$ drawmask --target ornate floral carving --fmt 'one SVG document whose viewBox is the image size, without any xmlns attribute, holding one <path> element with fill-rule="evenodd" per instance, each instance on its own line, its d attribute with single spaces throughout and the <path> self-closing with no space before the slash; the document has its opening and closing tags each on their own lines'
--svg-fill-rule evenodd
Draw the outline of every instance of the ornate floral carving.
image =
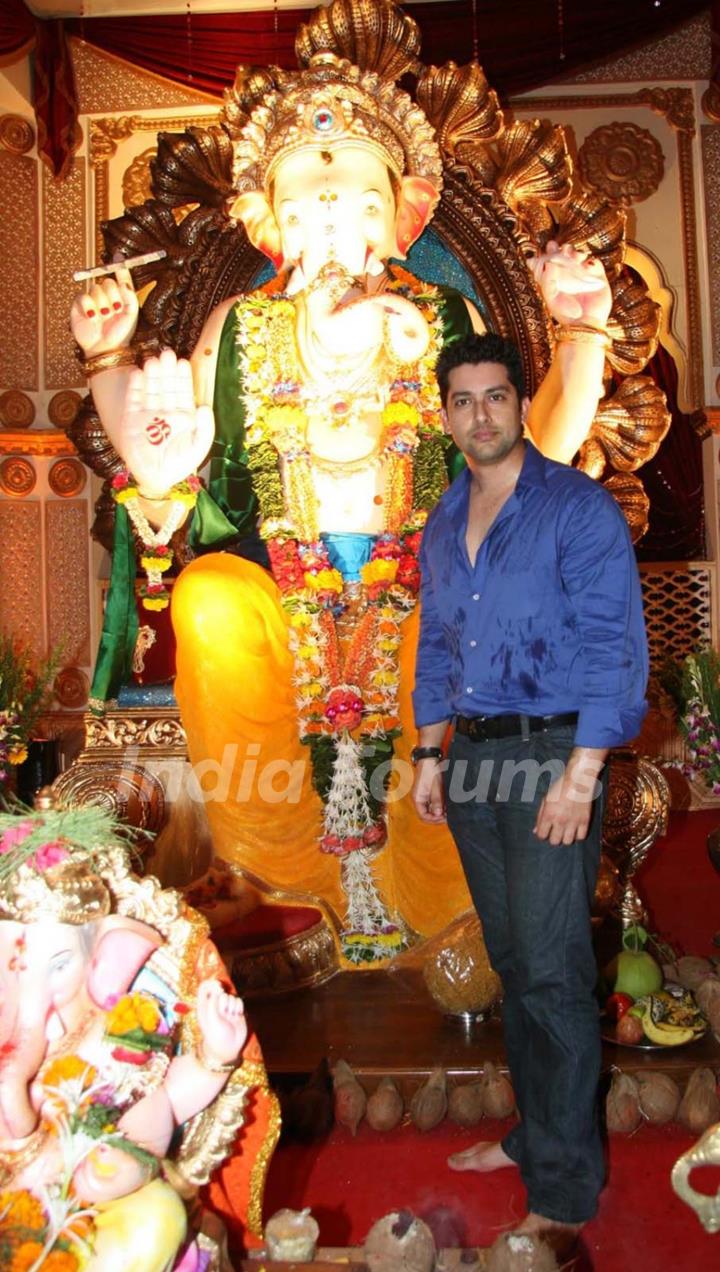
<svg viewBox="0 0 720 1272">
<path fill-rule="evenodd" d="M 474 62 L 460 68 L 452 61 L 439 68 L 432 66 L 424 70 L 417 84 L 417 100 L 436 130 L 438 141 L 444 153 L 451 157 L 457 155 L 471 165 L 474 145 L 484 145 L 496 139 L 504 128 L 504 118 L 495 92 L 490 89 L 482 68 Z"/>
<path fill-rule="evenodd" d="M 87 505 L 84 500 L 48 500 L 45 505 L 46 540 L 51 546 L 46 567 L 48 637 L 50 645 L 63 644 L 66 659 L 85 666 L 90 662 L 90 620 Z"/>
<path fill-rule="evenodd" d="M 64 708 L 70 710 L 77 710 L 86 705 L 88 696 L 89 686 L 88 678 L 79 667 L 70 666 L 62 669 L 56 677 L 53 686 L 53 692 L 59 704 Z"/>
<path fill-rule="evenodd" d="M 141 125 L 138 116 L 126 116 L 114 117 L 110 116 L 90 121 L 90 162 L 94 165 L 104 162 L 112 158 L 116 153 L 118 144 L 129 137 Z"/>
<path fill-rule="evenodd" d="M 238 992 L 244 997 L 262 994 L 285 993 L 290 989 L 304 988 L 323 982 L 340 969 L 336 943 L 329 925 L 323 919 L 310 928 L 276 944 L 235 950 L 223 948 L 223 954 Z"/>
<path fill-rule="evenodd" d="M 150 160 L 156 155 L 156 147 L 151 147 L 136 156 L 125 171 L 122 179 L 123 207 L 138 206 L 151 196 Z"/>
<path fill-rule="evenodd" d="M 55 457 L 62 455 L 75 455 L 75 449 L 64 433 L 54 429 L 30 429 L 19 431 L 8 430 L 0 432 L 0 454 L 18 454 L 26 456 Z"/>
<path fill-rule="evenodd" d="M 82 756 L 83 762 L 94 763 L 98 757 L 116 757 L 118 752 L 128 748 L 149 748 L 153 757 L 178 756 L 185 757 L 187 753 L 186 737 L 177 710 L 158 710 L 151 713 L 141 709 L 126 709 L 122 711 L 111 711 L 102 716 L 87 715 L 85 719 L 86 747 Z"/>
<path fill-rule="evenodd" d="M 54 494 L 65 498 L 77 495 L 83 490 L 86 483 L 87 477 L 84 467 L 80 462 L 71 458 L 60 460 L 53 464 L 49 472 L 48 479 L 50 487 Z"/>
<path fill-rule="evenodd" d="M 0 223 L 3 235 L 2 250 L 2 270 L 0 274 L 0 383 L 8 387 L 32 390 L 39 388 L 39 354 L 36 299 L 39 287 L 38 232 L 38 165 L 36 159 L 0 150 Z"/>
<path fill-rule="evenodd" d="M 664 395 L 652 379 L 646 376 L 636 376 L 625 379 L 613 397 L 601 402 L 591 428 L 590 437 L 602 447 L 611 465 L 620 472 L 633 472 L 654 457 L 672 421 Z"/>
<path fill-rule="evenodd" d="M 603 485 L 611 493 L 618 503 L 628 524 L 633 542 L 639 541 L 647 531 L 649 522 L 650 501 L 639 478 L 631 473 L 613 474 Z"/>
<path fill-rule="evenodd" d="M 30 121 L 19 115 L 10 113 L 0 116 L 0 145 L 12 153 L 20 155 L 24 154 L 31 150 L 35 142 L 35 132 Z"/>
<path fill-rule="evenodd" d="M 603 822 L 603 849 L 619 868 L 625 885 L 622 908 L 629 913 L 638 905 L 643 910 L 632 883 L 632 877 L 645 859 L 656 839 L 666 831 L 670 804 L 670 794 L 666 779 L 655 765 L 629 751 L 619 751 L 612 754 L 609 772 L 608 800 Z"/>
<path fill-rule="evenodd" d="M 44 273 L 44 331 L 45 385 L 49 390 L 82 384 L 83 378 L 74 355 L 73 344 L 68 332 L 68 315 L 77 287 L 72 276 L 73 270 L 86 264 L 85 231 L 86 218 L 85 197 L 85 160 L 74 160 L 63 182 L 54 181 L 47 167 L 43 169 L 42 203 L 44 232 L 43 245 Z"/>
<path fill-rule="evenodd" d="M 379 4 L 372 0 L 335 0 L 326 8 L 316 8 L 308 22 L 299 27 L 295 42 L 295 51 L 300 64 L 306 66 L 315 53 L 326 50 L 346 58 L 362 69 L 374 72 L 383 78 L 395 81 L 415 67 L 420 50 L 421 39 L 417 22 L 391 5 Z"/>
<path fill-rule="evenodd" d="M 0 501 L 0 596 L 2 600 L 2 626 L 11 631 L 40 656 L 45 646 L 42 605 L 43 577 L 41 540 L 41 505 L 39 501 L 12 500 Z"/>
<path fill-rule="evenodd" d="M 596 129 L 587 136 L 578 153 L 578 163 L 583 177 L 588 184 L 615 201 L 626 203 L 646 199 L 657 190 L 664 174 L 664 159 L 662 149 L 658 141 L 649 131 L 629 122 L 615 122 Z"/>
<path fill-rule="evenodd" d="M 17 457 L 10 457 L 0 462 L 0 488 L 5 494 L 17 497 L 24 497 L 31 493 L 36 484 L 37 478 L 36 472 L 33 466 L 28 460 Z"/>
<path fill-rule="evenodd" d="M 48 416 L 52 424 L 61 429 L 67 429 L 74 421 L 78 413 L 82 399 L 80 394 L 71 390 L 63 390 L 53 395 L 48 406 Z"/>
<path fill-rule="evenodd" d="M 34 421 L 36 412 L 33 400 L 26 394 L 18 390 L 8 390 L 0 395 L 0 422 L 3 426 L 14 429 L 22 429 L 29 428 Z"/>
</svg>

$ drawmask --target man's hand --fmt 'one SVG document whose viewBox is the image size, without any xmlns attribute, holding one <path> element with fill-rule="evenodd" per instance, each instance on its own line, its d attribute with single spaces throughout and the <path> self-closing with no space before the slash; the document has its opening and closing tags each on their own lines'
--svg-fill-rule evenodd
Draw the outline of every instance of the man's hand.
<svg viewBox="0 0 720 1272">
<path fill-rule="evenodd" d="M 446 819 L 445 814 L 442 775 L 447 766 L 447 762 L 431 758 L 418 761 L 412 796 L 417 813 L 422 820 L 429 823 L 443 823 Z"/>
<path fill-rule="evenodd" d="M 571 755 L 563 775 L 552 783 L 540 807 L 534 828 L 535 835 L 540 839 L 547 840 L 553 845 L 568 845 L 586 838 L 591 819 L 594 801 L 600 789 L 597 780 L 607 752 L 599 749 L 577 748 Z"/>
</svg>

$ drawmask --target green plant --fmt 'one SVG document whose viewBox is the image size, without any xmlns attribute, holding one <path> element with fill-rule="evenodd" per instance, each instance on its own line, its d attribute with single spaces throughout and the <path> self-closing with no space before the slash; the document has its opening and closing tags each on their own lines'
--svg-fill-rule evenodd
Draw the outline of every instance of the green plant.
<svg viewBox="0 0 720 1272">
<path fill-rule="evenodd" d="M 688 743 L 689 762 L 685 767 L 689 775 L 700 775 L 715 794 L 720 794 L 720 653 L 711 648 L 706 648 L 686 657 L 682 662 L 667 661 L 661 672 L 661 684 L 676 704 L 679 725 Z"/>
<path fill-rule="evenodd" d="M 10 766 L 22 763 L 27 756 L 27 746 L 32 737 L 39 718 L 49 705 L 52 695 L 52 684 L 60 662 L 61 650 L 57 648 L 40 661 L 28 647 L 6 635 L 0 635 L 0 788 L 7 779 Z"/>
</svg>

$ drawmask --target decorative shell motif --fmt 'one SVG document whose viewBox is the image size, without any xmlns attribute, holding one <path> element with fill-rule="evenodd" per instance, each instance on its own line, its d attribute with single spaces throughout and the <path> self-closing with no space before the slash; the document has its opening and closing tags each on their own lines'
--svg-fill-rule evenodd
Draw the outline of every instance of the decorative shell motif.
<svg viewBox="0 0 720 1272">
<path fill-rule="evenodd" d="M 276 82 L 272 68 L 250 67 L 241 65 L 237 68 L 233 86 L 223 94 L 224 106 L 222 118 L 231 137 L 237 137 L 255 106 L 268 94 L 275 90 Z"/>
<path fill-rule="evenodd" d="M 348 59 L 363 70 L 374 72 L 384 79 L 396 81 L 407 72 L 416 68 L 420 50 L 421 38 L 417 23 L 386 0 L 334 0 L 327 8 L 316 8 L 308 22 L 299 27 L 295 43 L 296 56 L 301 66 L 307 66 L 315 53 L 327 51 Z"/>
<path fill-rule="evenodd" d="M 577 464 L 579 470 L 596 480 L 601 478 L 607 466 L 607 459 L 602 444 L 590 436 L 581 446 Z"/>
<path fill-rule="evenodd" d="M 648 530 L 650 501 L 639 478 L 631 473 L 613 474 L 604 484 L 604 488 L 616 499 L 627 522 L 633 543 L 638 542 Z"/>
<path fill-rule="evenodd" d="M 613 285 L 613 306 L 607 329 L 614 342 L 607 358 L 614 369 L 624 375 L 633 375 L 639 373 L 656 351 L 661 317 L 660 308 L 650 297 L 645 284 L 629 274 L 623 273 Z"/>
<path fill-rule="evenodd" d="M 499 195 L 515 210 L 526 201 L 541 201 L 560 202 L 568 198 L 571 190 L 572 164 L 566 145 L 563 128 L 548 121 L 517 121 L 503 134 L 498 143 L 500 163 L 495 183 Z"/>
<path fill-rule="evenodd" d="M 624 260 L 626 216 L 625 210 L 610 205 L 592 193 L 574 193 L 558 214 L 558 230 L 555 236 L 561 244 L 569 243 L 577 249 L 586 250 L 601 260 L 610 279 L 618 272 Z"/>
<path fill-rule="evenodd" d="M 232 177 L 233 150 L 231 141 L 226 132 L 216 127 L 202 128 L 191 127 L 180 137 L 166 133 L 159 133 L 157 158 L 151 162 L 152 192 L 159 202 L 169 207 L 179 207 L 189 203 L 197 203 L 207 207 L 221 207 L 233 192 Z"/>
<path fill-rule="evenodd" d="M 504 128 L 504 119 L 495 91 L 490 89 L 482 68 L 476 62 L 460 67 L 451 61 L 439 68 L 432 66 L 424 70 L 418 82 L 416 93 L 417 101 L 436 130 L 438 143 L 445 154 L 454 156 L 458 146 L 463 146 L 463 161 L 472 164 L 472 156 L 466 150 L 477 145 L 484 145 L 498 138 Z"/>
<path fill-rule="evenodd" d="M 634 376 L 624 380 L 613 397 L 601 404 L 591 427 L 590 437 L 600 443 L 612 467 L 622 473 L 633 472 L 653 458 L 668 430 L 671 420 L 664 394 L 649 376 Z"/>
</svg>

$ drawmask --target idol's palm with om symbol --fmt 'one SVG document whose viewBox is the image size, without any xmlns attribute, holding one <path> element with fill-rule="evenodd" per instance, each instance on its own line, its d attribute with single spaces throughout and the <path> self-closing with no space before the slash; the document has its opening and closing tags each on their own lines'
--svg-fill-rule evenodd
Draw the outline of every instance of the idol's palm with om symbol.
<svg viewBox="0 0 720 1272">
<path fill-rule="evenodd" d="M 205 460 L 214 437 L 214 417 L 210 406 L 196 406 L 190 362 L 178 360 L 171 350 L 165 349 L 159 358 L 150 358 L 142 368 L 135 368 L 130 376 L 121 427 L 123 446 L 122 456 L 144 496 L 160 498 L 175 484 L 194 472 Z"/>
</svg>

